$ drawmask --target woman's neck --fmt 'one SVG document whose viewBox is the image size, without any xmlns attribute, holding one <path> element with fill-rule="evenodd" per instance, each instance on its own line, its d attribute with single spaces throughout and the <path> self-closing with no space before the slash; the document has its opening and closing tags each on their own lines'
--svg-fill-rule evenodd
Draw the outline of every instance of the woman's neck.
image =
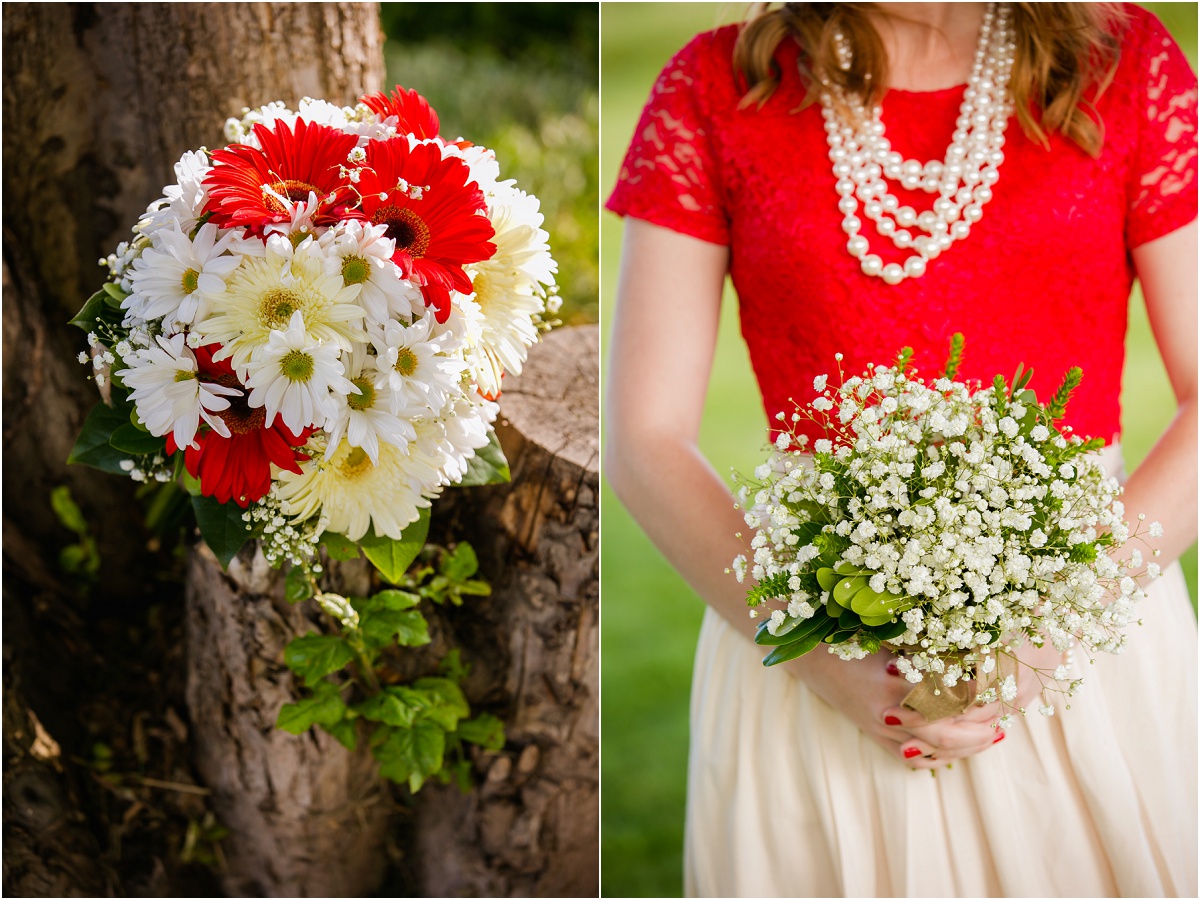
<svg viewBox="0 0 1200 900">
<path fill-rule="evenodd" d="M 881 37 L 888 56 L 889 87 L 917 91 L 937 90 L 965 83 L 970 73 L 986 3 L 876 3 L 866 12 Z"/>
</svg>

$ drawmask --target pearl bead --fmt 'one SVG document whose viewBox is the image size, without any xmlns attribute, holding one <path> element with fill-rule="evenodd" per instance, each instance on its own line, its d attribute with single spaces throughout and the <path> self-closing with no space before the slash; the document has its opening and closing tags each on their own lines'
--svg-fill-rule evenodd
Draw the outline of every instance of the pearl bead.
<svg viewBox="0 0 1200 900">
<path fill-rule="evenodd" d="M 943 251 L 948 249 L 952 246 L 953 240 L 949 234 L 944 234 L 937 236 L 935 246 L 939 247 L 939 251 Z"/>
<path fill-rule="evenodd" d="M 963 218 L 968 222 L 972 224 L 979 221 L 982 217 L 982 210 L 979 204 L 973 203 L 963 208 Z"/>
<path fill-rule="evenodd" d="M 950 228 L 950 235 L 956 240 L 961 240 L 967 237 L 970 232 L 970 226 L 967 222 L 961 221 L 956 221 Z"/>
<path fill-rule="evenodd" d="M 845 163 L 838 163 L 833 166 L 833 171 L 836 176 L 840 178 L 849 176 L 851 173 L 851 167 Z"/>
<path fill-rule="evenodd" d="M 858 201 L 852 196 L 841 197 L 838 204 L 838 208 L 845 216 L 855 212 L 858 207 Z"/>
<path fill-rule="evenodd" d="M 886 194 L 881 201 L 883 209 L 889 212 L 895 212 L 899 206 L 899 201 L 894 195 Z"/>
<path fill-rule="evenodd" d="M 838 180 L 836 184 L 836 189 L 840 196 L 848 196 L 854 193 L 855 189 L 855 183 L 852 179 L 844 178 Z"/>
<path fill-rule="evenodd" d="M 906 249 L 913 245 L 913 238 L 909 231 L 901 229 L 896 231 L 892 236 L 895 246 L 902 249 Z"/>
<path fill-rule="evenodd" d="M 903 175 L 900 180 L 903 187 L 907 190 L 914 190 L 919 187 L 921 179 L 917 176 L 913 175 Z"/>
<path fill-rule="evenodd" d="M 861 268 L 864 273 L 870 276 L 877 276 L 881 273 L 883 266 L 882 260 L 878 255 L 870 254 L 862 258 L 860 262 Z"/>
<path fill-rule="evenodd" d="M 924 211 L 917 216 L 917 223 L 920 228 L 925 231 L 931 231 L 934 225 L 937 220 L 937 216 L 931 211 Z"/>
<path fill-rule="evenodd" d="M 857 234 L 861 227 L 861 220 L 856 216 L 851 215 L 845 217 L 842 222 L 842 228 L 845 233 L 852 235 Z"/>
<path fill-rule="evenodd" d="M 880 218 L 876 225 L 876 229 L 878 233 L 884 236 L 890 236 L 896 231 L 896 224 L 893 219 L 885 218 Z"/>
<path fill-rule="evenodd" d="M 879 218 L 881 215 L 883 210 L 882 203 L 878 201 L 873 200 L 864 204 L 864 211 L 867 217 L 873 220 Z"/>
<path fill-rule="evenodd" d="M 916 222 L 916 213 L 911 207 L 905 206 L 896 210 L 895 216 L 898 224 L 905 227 L 912 227 Z"/>
<path fill-rule="evenodd" d="M 909 277 L 916 278 L 921 276 L 925 273 L 927 266 L 926 261 L 920 256 L 908 257 L 904 264 L 904 270 Z"/>
<path fill-rule="evenodd" d="M 866 238 L 857 235 L 849 239 L 846 245 L 850 255 L 856 258 L 861 258 L 868 252 L 869 244 Z"/>
<path fill-rule="evenodd" d="M 980 186 L 974 190 L 974 201 L 982 205 L 992 199 L 993 194 L 990 188 L 986 186 Z"/>
<path fill-rule="evenodd" d="M 891 285 L 899 284 L 906 276 L 905 270 L 899 264 L 891 263 L 883 267 L 881 274 L 884 281 Z"/>
<path fill-rule="evenodd" d="M 904 174 L 913 175 L 919 175 L 921 171 L 921 164 L 914 160 L 908 160 L 903 163 L 902 170 Z"/>
</svg>

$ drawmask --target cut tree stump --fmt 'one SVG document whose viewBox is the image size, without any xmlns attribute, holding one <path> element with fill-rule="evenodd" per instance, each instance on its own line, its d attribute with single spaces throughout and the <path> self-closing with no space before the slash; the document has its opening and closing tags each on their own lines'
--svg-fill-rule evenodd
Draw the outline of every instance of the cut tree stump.
<svg viewBox="0 0 1200 900">
<path fill-rule="evenodd" d="M 479 784 L 468 794 L 431 782 L 414 799 L 414 813 L 403 826 L 405 879 L 427 896 L 597 896 L 598 886 L 598 326 L 556 330 L 532 350 L 523 375 L 506 379 L 497 431 L 512 469 L 512 484 L 451 490 L 436 504 L 431 540 L 472 542 L 494 593 L 456 608 L 421 607 L 430 622 L 431 645 L 403 652 L 405 675 L 430 674 L 448 650 L 456 646 L 472 669 L 463 686 L 474 712 L 492 712 L 505 722 L 508 743 L 498 754 L 471 749 Z M 377 889 L 388 861 L 384 849 L 396 808 L 391 787 L 380 779 L 367 749 L 350 753 L 322 731 L 293 736 L 274 728 L 279 708 L 299 695 L 283 660 L 283 647 L 294 637 L 322 626 L 311 601 L 292 607 L 283 598 L 283 577 L 248 547 L 225 572 L 201 543 L 190 556 L 188 590 L 188 692 L 199 770 L 213 793 L 214 809 L 231 834 L 223 843 L 228 865 L 225 886 L 232 896 L 355 896 Z M 329 590 L 364 595 L 378 581 L 363 559 L 327 565 Z"/>
</svg>

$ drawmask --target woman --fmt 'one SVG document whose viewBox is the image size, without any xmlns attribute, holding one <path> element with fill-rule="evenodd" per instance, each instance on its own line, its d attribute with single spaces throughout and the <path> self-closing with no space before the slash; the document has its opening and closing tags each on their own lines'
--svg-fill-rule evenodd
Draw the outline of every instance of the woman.
<svg viewBox="0 0 1200 900">
<path fill-rule="evenodd" d="M 990 10 L 982 4 L 796 4 L 696 38 L 663 70 L 644 112 L 608 208 L 628 217 L 609 364 L 605 475 L 644 529 L 709 606 L 698 647 L 693 695 L 685 880 L 688 893 L 706 895 L 1195 895 L 1195 625 L 1177 565 L 1152 587 L 1126 655 L 1097 661 L 1069 713 L 1021 720 L 999 739 L 992 706 L 931 724 L 899 705 L 908 688 L 885 653 L 848 663 L 818 652 L 764 672 L 740 587 L 724 569 L 745 548 L 744 525 L 725 486 L 696 448 L 725 272 L 738 290 L 742 326 L 770 418 L 844 353 L 847 372 L 890 359 L 904 343 L 932 370 L 955 330 L 967 333 L 966 379 L 1032 366 L 1043 391 L 1076 363 L 1087 373 L 1067 418 L 1077 432 L 1116 440 L 1127 296 L 1136 273 L 1179 405 L 1178 415 L 1126 486 L 1126 510 L 1164 523 L 1160 562 L 1175 560 L 1196 534 L 1196 81 L 1176 47 L 1153 16 L 1134 7 L 1042 3 Z M 946 165 L 893 169 L 886 188 L 914 213 L 888 228 L 847 180 L 871 162 L 837 157 L 830 133 L 878 137 L 882 130 L 903 156 Z M 943 176 L 974 125 L 990 134 L 955 222 L 927 221 L 938 248 L 894 238 L 932 203 L 920 180 Z M 1050 650 L 1021 653 L 1030 665 L 1053 669 L 1062 657 Z M 1030 705 L 1038 685 L 1025 678 L 1017 705 Z M 881 128 L 867 121 L 882 94 Z"/>
</svg>

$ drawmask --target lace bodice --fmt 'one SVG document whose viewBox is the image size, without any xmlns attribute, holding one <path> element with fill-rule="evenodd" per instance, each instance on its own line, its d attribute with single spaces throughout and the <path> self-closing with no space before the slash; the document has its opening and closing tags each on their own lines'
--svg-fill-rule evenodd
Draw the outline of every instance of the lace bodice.
<svg viewBox="0 0 1200 900">
<path fill-rule="evenodd" d="M 1153 14 L 1132 5 L 1114 83 L 1095 103 L 1106 130 L 1104 148 L 1096 160 L 1057 134 L 1046 148 L 1029 140 L 1015 121 L 1010 122 L 995 194 L 969 236 L 929 265 L 928 274 L 894 286 L 864 275 L 847 252 L 818 104 L 796 111 L 804 95 L 797 69 L 798 46 L 786 39 L 775 55 L 783 75 L 779 89 L 762 108 L 737 108 L 743 93 L 731 63 L 737 25 L 699 35 L 672 59 L 654 84 L 607 207 L 730 249 L 730 273 L 739 297 L 741 322 L 768 416 L 792 408 L 788 398 L 810 399 L 813 376 L 834 371 L 834 353 L 843 352 L 847 371 L 862 371 L 868 362 L 889 363 L 903 344 L 915 347 L 915 363 L 931 376 L 943 361 L 951 333 L 963 331 L 968 341 L 961 377 L 989 380 L 997 372 L 1010 376 L 1020 362 L 1037 371 L 1031 386 L 1044 398 L 1073 364 L 1086 374 L 1066 419 L 1079 433 L 1111 440 L 1120 430 L 1119 400 L 1129 291 L 1135 274 L 1129 250 L 1191 222 L 1197 216 L 1196 77 L 1174 42 Z M 962 100 L 962 86 L 934 92 L 888 91 L 882 117 L 891 144 L 907 158 L 942 158 Z M 884 262 L 902 262 L 907 253 L 897 250 L 864 219 L 863 233 Z M 930 208 L 933 196 L 892 186 L 897 197 L 918 211 Z"/>
</svg>

